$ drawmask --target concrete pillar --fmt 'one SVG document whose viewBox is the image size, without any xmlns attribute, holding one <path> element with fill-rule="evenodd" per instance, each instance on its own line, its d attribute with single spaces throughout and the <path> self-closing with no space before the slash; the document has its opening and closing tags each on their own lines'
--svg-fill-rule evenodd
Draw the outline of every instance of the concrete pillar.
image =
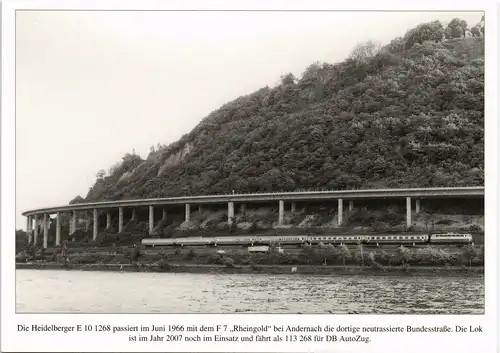
<svg viewBox="0 0 500 353">
<path fill-rule="evenodd" d="M 48 214 L 44 214 L 43 223 L 43 248 L 45 248 L 45 250 L 48 246 L 48 235 L 49 223 Z"/>
<path fill-rule="evenodd" d="M 71 222 L 71 226 L 70 235 L 72 235 L 76 230 L 77 217 L 76 216 L 76 211 L 73 211 L 72 216 Z"/>
<path fill-rule="evenodd" d="M 94 209 L 93 210 L 93 240 L 95 241 L 97 237 L 98 233 L 98 209 L 96 208 Z"/>
<path fill-rule="evenodd" d="M 38 216 L 36 215 L 34 215 L 34 241 L 33 239 L 34 245 L 37 245 L 38 241 L 38 229 L 39 231 L 38 224 Z"/>
<path fill-rule="evenodd" d="M 153 205 L 150 205 L 149 208 L 149 234 L 151 235 L 153 233 L 154 225 L 154 209 Z"/>
<path fill-rule="evenodd" d="M 407 227 L 411 227 L 412 223 L 411 206 L 411 197 L 406 197 L 406 221 Z"/>
<path fill-rule="evenodd" d="M 185 207 L 185 221 L 189 221 L 190 219 L 190 204 L 186 204 Z"/>
<path fill-rule="evenodd" d="M 106 230 L 110 228 L 111 226 L 111 213 L 112 212 L 108 211 L 106 213 Z"/>
<path fill-rule="evenodd" d="M 198 211 L 200 214 L 203 210 L 201 203 L 198 207 Z"/>
<path fill-rule="evenodd" d="M 352 200 L 349 201 L 349 205 L 348 207 L 350 213 L 353 209 L 354 207 L 354 201 Z"/>
<path fill-rule="evenodd" d="M 123 207 L 119 207 L 119 214 L 118 227 L 118 231 L 119 233 L 123 231 Z"/>
<path fill-rule="evenodd" d="M 234 220 L 234 202 L 228 202 L 228 224 L 231 226 Z"/>
<path fill-rule="evenodd" d="M 167 218 L 167 211 L 164 207 L 162 210 L 162 220 L 166 220 Z"/>
<path fill-rule="evenodd" d="M 58 246 L 60 245 L 61 241 L 61 213 L 59 212 L 57 212 L 56 225 L 56 236 L 55 245 Z"/>
<path fill-rule="evenodd" d="M 339 198 L 338 201 L 338 226 L 341 226 L 343 221 L 343 199 Z"/>
<path fill-rule="evenodd" d="M 416 208 L 415 213 L 418 214 L 420 213 L 420 199 L 416 199 L 415 201 L 416 205 Z"/>
<path fill-rule="evenodd" d="M 89 216 L 88 212 L 85 212 L 85 232 L 88 232 L 90 224 L 88 223 L 90 223 Z"/>
<path fill-rule="evenodd" d="M 132 217 L 131 219 L 135 221 L 139 220 L 137 218 L 137 213 L 135 208 L 133 209 L 132 210 Z"/>
<path fill-rule="evenodd" d="M 240 203 L 240 214 L 243 215 L 245 214 L 246 208 L 246 204 L 242 203 L 241 205 Z"/>
<path fill-rule="evenodd" d="M 284 202 L 283 200 L 279 200 L 279 212 L 278 221 L 278 225 L 283 225 L 284 217 Z"/>
<path fill-rule="evenodd" d="M 295 202 L 292 202 L 291 205 L 291 211 L 292 213 L 296 211 L 296 206 Z"/>
<path fill-rule="evenodd" d="M 32 216 L 27 216 L 27 240 L 28 244 L 31 244 L 32 240 Z"/>
</svg>

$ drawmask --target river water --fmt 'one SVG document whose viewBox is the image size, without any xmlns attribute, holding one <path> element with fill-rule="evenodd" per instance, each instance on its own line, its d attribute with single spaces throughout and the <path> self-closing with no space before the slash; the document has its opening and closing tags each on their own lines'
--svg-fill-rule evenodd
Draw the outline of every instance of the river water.
<svg viewBox="0 0 500 353">
<path fill-rule="evenodd" d="M 31 313 L 69 313 L 73 312 L 90 313 L 332 313 L 345 314 L 349 313 L 368 314 L 484 314 L 484 277 L 478 277 L 345 276 L 238 274 L 137 273 L 69 271 L 51 270 L 16 270 L 16 312 Z"/>
</svg>

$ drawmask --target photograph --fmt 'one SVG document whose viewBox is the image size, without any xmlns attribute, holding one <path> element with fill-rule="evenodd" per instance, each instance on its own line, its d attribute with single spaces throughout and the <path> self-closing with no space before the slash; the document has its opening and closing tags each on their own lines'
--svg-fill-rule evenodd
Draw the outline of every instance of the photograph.
<svg viewBox="0 0 500 353">
<path fill-rule="evenodd" d="M 483 11 L 453 11 L 125 10 L 50 10 L 19 9 L 15 15 L 15 247 L 15 295 L 16 314 L 240 314 L 485 315 L 485 252 L 494 252 L 485 220 L 485 171 L 492 166 L 485 164 L 485 22 L 490 21 Z"/>
</svg>

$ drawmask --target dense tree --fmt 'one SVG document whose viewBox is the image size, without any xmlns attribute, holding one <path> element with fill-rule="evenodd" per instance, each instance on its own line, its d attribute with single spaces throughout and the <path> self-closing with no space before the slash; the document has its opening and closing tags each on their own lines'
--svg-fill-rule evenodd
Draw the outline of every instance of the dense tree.
<svg viewBox="0 0 500 353">
<path fill-rule="evenodd" d="M 357 61 L 361 63 L 366 63 L 369 58 L 373 57 L 380 51 L 381 45 L 377 42 L 371 40 L 366 42 L 358 44 L 352 51 L 349 57 L 351 59 Z"/>
<path fill-rule="evenodd" d="M 106 173 L 105 173 L 104 169 L 101 169 L 96 175 L 97 180 L 103 180 L 105 176 Z"/>
<path fill-rule="evenodd" d="M 453 18 L 449 23 L 445 31 L 445 37 L 446 39 L 455 38 L 460 38 L 465 37 L 465 33 L 467 29 L 467 22 L 458 18 Z"/>
<path fill-rule="evenodd" d="M 361 61 L 352 57 L 338 64 L 314 63 L 298 79 L 291 74 L 284 75 L 276 87 L 266 87 L 228 103 L 210 114 L 195 128 L 176 142 L 152 151 L 145 161 L 135 154 L 128 154 L 91 188 L 85 200 L 78 198 L 72 202 L 175 196 L 202 194 L 283 191 L 302 189 L 346 189 L 388 187 L 428 187 L 484 185 L 484 39 L 475 37 L 442 40 L 443 26 L 437 21 L 417 26 L 400 39 L 372 56 L 364 55 Z M 465 25 L 456 20 L 457 26 Z"/>
<path fill-rule="evenodd" d="M 405 48 L 408 49 L 414 46 L 416 43 L 421 44 L 427 41 L 433 41 L 438 42 L 442 40 L 444 35 L 444 29 L 442 25 L 439 21 L 435 21 L 427 23 L 421 24 L 414 28 L 408 31 L 405 35 L 403 39 L 405 43 Z"/>
<path fill-rule="evenodd" d="M 68 203 L 71 204 L 84 203 L 85 201 L 82 197 L 78 195 L 79 196 L 77 196 Z"/>
</svg>

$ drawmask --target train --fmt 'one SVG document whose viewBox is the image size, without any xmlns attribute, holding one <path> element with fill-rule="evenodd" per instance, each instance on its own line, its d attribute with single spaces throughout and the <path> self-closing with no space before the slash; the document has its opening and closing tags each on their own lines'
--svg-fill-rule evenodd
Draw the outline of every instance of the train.
<svg viewBox="0 0 500 353">
<path fill-rule="evenodd" d="M 142 245 L 147 247 L 164 246 L 213 246 L 236 245 L 247 246 L 270 245 L 312 245 L 320 243 L 338 245 L 343 244 L 347 245 L 358 244 L 376 245 L 391 244 L 407 245 L 428 244 L 466 245 L 472 243 L 473 239 L 471 234 L 451 233 L 432 233 L 430 234 L 379 234 L 357 235 L 295 235 L 279 236 L 281 235 L 247 236 L 201 237 L 173 238 L 146 238 L 142 240 Z"/>
</svg>

